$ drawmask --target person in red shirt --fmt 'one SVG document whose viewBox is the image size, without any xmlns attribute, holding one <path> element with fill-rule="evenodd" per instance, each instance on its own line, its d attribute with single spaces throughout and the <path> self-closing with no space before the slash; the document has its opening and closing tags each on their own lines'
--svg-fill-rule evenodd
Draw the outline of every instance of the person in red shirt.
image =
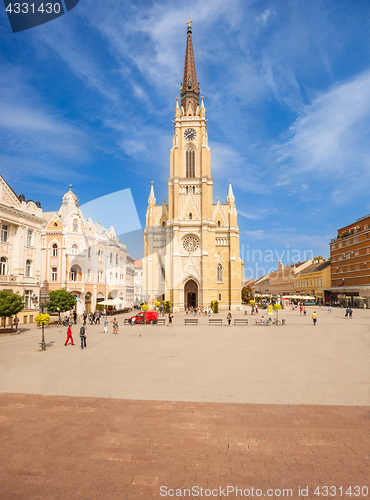
<svg viewBox="0 0 370 500">
<path fill-rule="evenodd" d="M 71 344 L 74 345 L 74 343 L 72 335 L 72 330 L 70 326 L 69 326 L 67 330 L 67 339 L 64 345 L 67 346 L 69 339 L 71 340 Z"/>
</svg>

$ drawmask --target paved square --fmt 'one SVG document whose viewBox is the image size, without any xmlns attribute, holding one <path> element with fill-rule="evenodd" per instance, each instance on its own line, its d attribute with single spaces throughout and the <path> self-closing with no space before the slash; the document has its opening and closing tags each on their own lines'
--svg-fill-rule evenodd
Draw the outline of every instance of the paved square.
<svg viewBox="0 0 370 500">
<path fill-rule="evenodd" d="M 175 326 L 123 326 L 121 317 L 119 335 L 104 334 L 102 324 L 88 328 L 88 349 L 80 350 L 77 329 L 73 328 L 76 345 L 64 347 L 66 329 L 50 328 L 46 329 L 47 351 L 39 352 L 41 332 L 37 330 L 0 338 L 0 373 L 1 499 L 65 498 L 74 499 L 116 498 L 131 499 L 168 498 L 174 488 L 179 498 L 196 498 L 195 489 L 190 496 L 184 488 L 212 488 L 216 498 L 239 498 L 234 491 L 225 497 L 223 487 L 258 488 L 268 497 L 268 488 L 292 490 L 288 498 L 321 498 L 313 493 L 315 487 L 337 486 L 335 498 L 366 498 L 364 489 L 356 496 L 347 487 L 368 486 L 370 454 L 369 431 L 370 416 L 369 399 L 369 311 L 355 311 L 354 320 L 345 320 L 343 310 L 334 310 L 331 315 L 322 307 L 317 327 L 313 327 L 310 317 L 300 317 L 296 310 L 282 313 L 288 325 L 282 327 L 254 326 L 254 317 L 248 316 L 249 326 L 208 326 L 208 319 L 201 317 L 199 326 L 183 326 L 184 315 L 175 316 Z M 269 498 L 284 498 L 278 491 Z"/>
</svg>

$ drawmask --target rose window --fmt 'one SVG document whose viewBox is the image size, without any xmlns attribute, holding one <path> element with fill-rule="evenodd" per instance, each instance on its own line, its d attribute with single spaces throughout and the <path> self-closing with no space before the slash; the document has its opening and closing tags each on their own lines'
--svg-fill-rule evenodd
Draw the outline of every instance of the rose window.
<svg viewBox="0 0 370 500">
<path fill-rule="evenodd" d="M 188 236 L 184 238 L 183 242 L 183 246 L 184 250 L 188 252 L 192 252 L 196 251 L 199 247 L 199 241 L 196 237 L 192 236 Z"/>
</svg>

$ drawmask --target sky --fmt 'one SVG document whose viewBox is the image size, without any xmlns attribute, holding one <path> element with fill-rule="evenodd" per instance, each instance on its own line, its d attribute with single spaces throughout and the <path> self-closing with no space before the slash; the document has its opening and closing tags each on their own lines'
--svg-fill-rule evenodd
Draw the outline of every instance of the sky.
<svg viewBox="0 0 370 500">
<path fill-rule="evenodd" d="M 4 8 L 0 4 L 0 173 L 17 194 L 24 193 L 27 199 L 40 200 L 44 211 L 57 210 L 70 183 L 82 205 L 117 191 L 130 189 L 143 228 L 152 179 L 158 204 L 168 197 L 169 153 L 172 144 L 175 98 L 179 97 L 184 65 L 187 21 L 191 18 L 196 71 L 206 110 L 215 202 L 226 203 L 229 178 L 234 190 L 240 230 L 241 255 L 245 259 L 246 279 L 260 276 L 276 268 L 280 259 L 285 264 L 319 255 L 329 258 L 329 243 L 339 229 L 370 212 L 370 2 L 366 0 L 286 0 L 282 1 L 218 0 L 159 1 L 81 0 L 73 10 L 53 21 L 25 31 L 12 33 Z M 135 257 L 143 256 L 140 230 L 127 235 L 129 253 Z M 128 216 L 114 201 L 106 210 L 121 211 L 123 220 Z"/>
</svg>

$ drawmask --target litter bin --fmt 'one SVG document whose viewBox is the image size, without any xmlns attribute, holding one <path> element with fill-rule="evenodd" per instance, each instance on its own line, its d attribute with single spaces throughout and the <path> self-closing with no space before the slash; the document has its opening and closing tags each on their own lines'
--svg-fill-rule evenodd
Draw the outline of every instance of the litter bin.
<svg viewBox="0 0 370 500">
<path fill-rule="evenodd" d="M 285 319 L 282 319 L 282 325 L 285 325 Z"/>
</svg>

